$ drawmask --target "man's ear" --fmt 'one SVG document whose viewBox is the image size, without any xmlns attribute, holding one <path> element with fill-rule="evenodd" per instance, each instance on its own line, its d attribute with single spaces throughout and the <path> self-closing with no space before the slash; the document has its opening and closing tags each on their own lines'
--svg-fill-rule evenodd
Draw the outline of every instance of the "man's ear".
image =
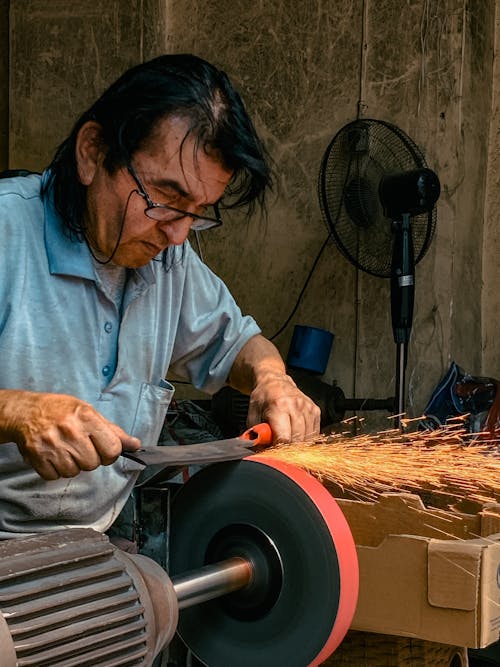
<svg viewBox="0 0 500 667">
<path fill-rule="evenodd" d="M 102 139 L 102 129 L 99 123 L 92 121 L 88 121 L 82 125 L 78 132 L 76 142 L 75 155 L 79 179 L 83 185 L 88 186 L 92 183 L 97 167 L 104 158 L 104 153 Z"/>
</svg>

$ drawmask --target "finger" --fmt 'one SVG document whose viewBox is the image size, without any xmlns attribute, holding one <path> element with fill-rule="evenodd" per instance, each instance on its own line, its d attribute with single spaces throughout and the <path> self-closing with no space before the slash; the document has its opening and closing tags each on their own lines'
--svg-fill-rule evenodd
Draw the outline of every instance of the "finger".
<svg viewBox="0 0 500 667">
<path fill-rule="evenodd" d="M 61 463 L 58 462 L 56 469 L 60 477 L 65 478 L 72 478 L 77 476 L 81 471 L 85 469 L 79 464 L 71 458 Z"/>
<path fill-rule="evenodd" d="M 31 461 L 29 458 L 25 459 L 26 463 L 32 467 L 44 480 L 48 481 L 52 481 L 56 480 L 60 478 L 59 474 L 55 468 L 49 461 L 43 460 Z"/>
<path fill-rule="evenodd" d="M 138 438 L 129 434 L 120 427 L 114 423 L 110 423 L 111 428 L 115 434 L 120 440 L 122 449 L 126 451 L 135 451 L 141 448 L 141 440 Z"/>
<path fill-rule="evenodd" d="M 25 463 L 31 467 L 45 480 L 49 481 L 58 479 L 60 475 L 56 467 L 51 459 L 51 450 L 47 451 L 45 442 L 39 438 L 32 441 L 20 443 L 18 447 Z"/>
<path fill-rule="evenodd" d="M 320 433 L 321 425 L 321 411 L 316 404 L 312 404 L 309 410 L 305 411 L 305 430 L 304 439 L 307 440 L 312 439 Z"/>
<path fill-rule="evenodd" d="M 51 442 L 49 443 L 53 448 L 48 456 L 45 457 L 46 464 L 53 467 L 59 477 L 68 478 L 76 477 L 84 468 L 81 459 L 85 461 L 85 455 L 83 451 L 84 447 L 79 448 L 76 456 L 70 447 L 69 449 L 64 442 Z M 93 450 L 87 441 L 87 449 Z M 71 443 L 74 445 L 78 443 Z"/>
<path fill-rule="evenodd" d="M 295 416 L 296 420 L 292 417 L 292 425 L 294 439 L 309 440 L 320 432 L 321 410 L 312 400 L 308 399 L 299 403 L 296 409 L 292 409 L 291 413 Z"/>
<path fill-rule="evenodd" d="M 301 441 L 305 439 L 306 435 L 306 421 L 304 417 L 303 413 L 295 413 L 295 412 L 291 414 L 291 441 Z"/>
<path fill-rule="evenodd" d="M 94 469 L 98 465 L 109 465 L 113 463 L 123 451 L 135 451 L 141 447 L 141 443 L 139 439 L 129 434 L 116 424 L 107 420 L 99 413 L 94 412 L 90 417 L 87 412 L 87 422 L 86 426 L 89 439 L 97 453 L 99 460 L 93 463 L 89 462 L 90 469 Z"/>
<path fill-rule="evenodd" d="M 118 457 L 122 451 L 122 443 L 119 437 L 114 431 L 114 429 L 109 428 L 97 431 L 91 434 L 89 437 L 99 457 L 99 463 L 103 465 L 111 465 Z"/>
<path fill-rule="evenodd" d="M 91 471 L 96 469 L 103 463 L 100 455 L 90 435 L 81 443 L 77 453 L 72 452 L 73 459 L 75 463 L 81 471 Z"/>
<path fill-rule="evenodd" d="M 273 444 L 282 444 L 291 442 L 292 432 L 292 427 L 289 414 L 285 413 L 270 413 L 266 415 L 266 420 L 270 425 L 273 435 Z"/>
<path fill-rule="evenodd" d="M 57 459 L 46 457 L 41 458 L 37 457 L 26 457 L 27 461 L 44 480 L 53 481 L 62 477 L 69 478 L 77 476 L 81 471 L 79 466 L 72 458 L 70 454 L 66 453 L 57 457 Z M 61 452 L 56 453 L 61 455 Z"/>
<path fill-rule="evenodd" d="M 66 477 L 75 476 L 80 471 L 90 471 L 95 469 L 103 463 L 100 447 L 104 447 L 104 455 L 106 459 L 107 433 L 108 429 L 104 419 L 97 415 L 92 420 L 87 418 L 84 423 L 72 420 L 58 426 L 56 435 L 52 434 L 51 440 L 47 442 L 52 451 L 49 457 L 54 463 L 61 476 Z"/>
<path fill-rule="evenodd" d="M 258 403 L 250 401 L 249 407 L 247 415 L 247 428 L 254 426 L 259 423 L 266 420 L 264 419 L 262 411 Z"/>
</svg>

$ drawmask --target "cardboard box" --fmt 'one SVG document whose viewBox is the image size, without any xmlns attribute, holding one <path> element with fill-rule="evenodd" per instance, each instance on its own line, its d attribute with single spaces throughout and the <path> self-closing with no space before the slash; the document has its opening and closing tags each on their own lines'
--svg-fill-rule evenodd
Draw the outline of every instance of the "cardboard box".
<svg viewBox="0 0 500 667">
<path fill-rule="evenodd" d="M 379 497 L 376 502 L 337 499 L 348 521 L 356 543 L 360 570 L 360 593 L 352 629 L 421 639 L 445 644 L 481 648 L 499 640 L 500 636 L 500 503 L 489 503 L 481 507 L 449 510 L 427 508 L 419 497 L 411 494 L 387 494 Z"/>
<path fill-rule="evenodd" d="M 326 662 L 322 663 L 322 667 L 455 667 L 464 667 L 468 665 L 467 648 L 426 641 L 420 639 L 355 631 L 350 630 L 344 640 Z"/>
</svg>

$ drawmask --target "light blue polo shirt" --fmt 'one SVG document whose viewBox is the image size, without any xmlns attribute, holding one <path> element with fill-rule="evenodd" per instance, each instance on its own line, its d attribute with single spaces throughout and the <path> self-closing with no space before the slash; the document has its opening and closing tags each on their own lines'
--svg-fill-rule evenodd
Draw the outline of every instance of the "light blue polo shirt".
<svg viewBox="0 0 500 667">
<path fill-rule="evenodd" d="M 41 176 L 31 176 L 0 180 L 0 388 L 71 394 L 90 403 L 103 415 L 143 441 L 143 446 L 156 444 L 174 388 L 165 380 L 168 369 L 211 395 L 224 385 L 236 355 L 247 341 L 261 331 L 251 317 L 243 316 L 224 283 L 204 265 L 188 243 L 173 249 L 172 263 L 166 272 L 159 260 L 129 272 L 121 315 L 101 287 L 86 244 L 68 238 L 50 201 L 40 197 Z M 105 531 L 113 523 L 131 491 L 141 466 L 121 457 L 111 466 L 102 466 L 91 472 L 81 472 L 76 478 L 44 481 L 30 467 L 25 465 L 14 443 L 0 444 L 0 539 L 47 530 L 83 526 Z"/>
</svg>

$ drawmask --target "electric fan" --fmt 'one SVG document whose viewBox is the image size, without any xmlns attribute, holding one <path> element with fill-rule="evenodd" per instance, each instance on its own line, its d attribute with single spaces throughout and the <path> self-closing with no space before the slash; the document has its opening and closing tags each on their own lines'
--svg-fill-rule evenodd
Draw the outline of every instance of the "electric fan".
<svg viewBox="0 0 500 667">
<path fill-rule="evenodd" d="M 440 194 L 440 185 L 437 175 L 428 168 L 420 150 L 402 130 L 387 122 L 373 119 L 359 119 L 344 126 L 332 139 L 322 159 L 319 176 L 318 191 L 322 213 L 334 242 L 345 257 L 358 268 L 374 276 L 391 279 L 391 313 L 394 340 L 397 346 L 396 367 L 396 425 L 401 425 L 401 416 L 404 412 L 404 383 L 408 343 L 412 326 L 415 276 L 415 264 L 420 261 L 428 249 L 434 233 L 436 222 L 435 204 Z"/>
</svg>

